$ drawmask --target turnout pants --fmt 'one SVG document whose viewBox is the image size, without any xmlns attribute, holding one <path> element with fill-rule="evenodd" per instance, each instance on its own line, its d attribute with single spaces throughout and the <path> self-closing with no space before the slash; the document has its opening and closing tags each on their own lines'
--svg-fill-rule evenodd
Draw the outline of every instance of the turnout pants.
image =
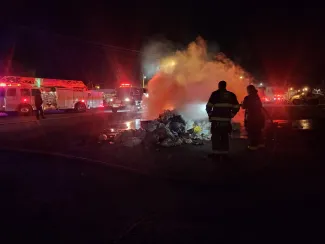
<svg viewBox="0 0 325 244">
<path fill-rule="evenodd" d="M 249 128 L 249 127 L 245 130 L 247 130 L 248 138 L 249 148 L 253 150 L 254 150 L 261 146 L 262 145 L 264 145 L 263 139 L 262 130 L 261 128 Z"/>
<path fill-rule="evenodd" d="M 229 134 L 231 131 L 231 123 L 229 122 L 218 122 L 213 121 L 211 124 L 211 130 L 212 138 L 211 136 L 212 144 L 212 148 L 213 152 L 218 153 L 228 153 L 229 151 Z"/>
<path fill-rule="evenodd" d="M 40 114 L 43 119 L 44 117 L 44 113 L 42 107 L 43 106 L 37 106 L 36 109 L 36 118 L 39 119 Z"/>
</svg>

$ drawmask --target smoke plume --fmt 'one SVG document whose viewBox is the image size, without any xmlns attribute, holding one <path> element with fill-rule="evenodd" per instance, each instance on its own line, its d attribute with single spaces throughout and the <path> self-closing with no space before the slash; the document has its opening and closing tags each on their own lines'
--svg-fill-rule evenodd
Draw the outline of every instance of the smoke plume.
<svg viewBox="0 0 325 244">
<path fill-rule="evenodd" d="M 246 87 L 249 83 L 248 73 L 247 75 L 243 69 L 234 63 L 222 53 L 216 53 L 212 59 L 207 50 L 206 42 L 201 38 L 197 38 L 197 40 L 189 44 L 187 49 L 183 51 L 178 51 L 171 55 L 161 58 L 159 71 L 156 74 L 148 83 L 149 98 L 147 102 L 148 110 L 146 116 L 147 119 L 152 119 L 157 117 L 164 109 L 175 109 L 179 112 L 186 118 L 195 120 L 208 119 L 205 110 L 205 106 L 212 92 L 217 89 L 219 80 L 225 80 L 227 83 L 227 89 L 233 92 L 237 95 L 238 101 L 241 102 L 246 94 Z M 145 54 L 150 56 L 150 53 Z"/>
</svg>

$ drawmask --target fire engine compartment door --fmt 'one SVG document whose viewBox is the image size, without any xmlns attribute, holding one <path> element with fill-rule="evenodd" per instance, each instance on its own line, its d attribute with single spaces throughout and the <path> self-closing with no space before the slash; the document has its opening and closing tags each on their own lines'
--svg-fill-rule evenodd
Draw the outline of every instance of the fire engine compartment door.
<svg viewBox="0 0 325 244">
<path fill-rule="evenodd" d="M 29 88 L 21 88 L 17 90 L 20 92 L 21 101 L 24 103 L 26 103 L 31 105 L 33 106 L 31 107 L 36 107 L 32 105 L 35 105 L 34 104 L 34 101 L 31 96 L 31 89 Z"/>
<path fill-rule="evenodd" d="M 85 96 L 88 94 L 87 93 L 83 91 L 73 91 L 73 95 L 74 103 L 75 105 L 78 101 L 82 101 L 83 100 L 85 101 L 89 98 Z"/>
<path fill-rule="evenodd" d="M 6 93 L 6 110 L 9 111 L 16 111 L 20 101 L 19 99 L 19 95 L 17 91 L 17 88 L 9 87 L 11 88 L 7 88 Z"/>
<path fill-rule="evenodd" d="M 73 95 L 73 91 L 68 89 L 61 88 L 57 88 L 56 90 L 57 98 L 57 108 L 60 109 L 72 109 L 74 108 Z"/>
<path fill-rule="evenodd" d="M 87 101 L 87 104 L 89 108 L 96 108 L 102 105 L 103 105 L 103 94 L 102 92 L 90 91 L 85 93 Z"/>
</svg>

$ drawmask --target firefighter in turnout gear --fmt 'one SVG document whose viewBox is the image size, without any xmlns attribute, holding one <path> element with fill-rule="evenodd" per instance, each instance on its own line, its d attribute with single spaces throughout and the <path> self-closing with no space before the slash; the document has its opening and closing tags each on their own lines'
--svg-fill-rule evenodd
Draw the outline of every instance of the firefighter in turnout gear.
<svg viewBox="0 0 325 244">
<path fill-rule="evenodd" d="M 229 135 L 232 129 L 231 123 L 231 119 L 236 115 L 240 108 L 237 98 L 235 94 L 231 92 L 226 90 L 226 81 L 220 81 L 218 85 L 218 89 L 212 93 L 206 106 L 206 110 L 208 114 L 211 124 L 212 144 L 213 155 L 228 154 L 229 150 Z"/>
<path fill-rule="evenodd" d="M 245 97 L 242 106 L 243 109 L 245 109 L 245 128 L 247 132 L 249 144 L 248 147 L 249 150 L 255 150 L 265 147 L 263 141 L 262 130 L 265 124 L 265 118 L 263 110 L 262 103 L 258 95 L 258 90 L 252 85 L 248 85 L 247 90 L 248 96 Z"/>
<path fill-rule="evenodd" d="M 40 90 L 37 90 L 35 96 L 35 101 L 36 113 L 36 117 L 38 121 L 40 118 L 40 114 L 42 118 L 45 119 L 44 114 L 43 108 L 42 107 L 43 101 L 42 99 Z"/>
</svg>

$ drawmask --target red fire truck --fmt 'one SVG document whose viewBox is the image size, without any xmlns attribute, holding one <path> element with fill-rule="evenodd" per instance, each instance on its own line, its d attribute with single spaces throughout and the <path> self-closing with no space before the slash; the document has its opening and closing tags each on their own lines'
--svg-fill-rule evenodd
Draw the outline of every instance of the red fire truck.
<svg viewBox="0 0 325 244">
<path fill-rule="evenodd" d="M 92 108 L 103 107 L 103 102 L 102 93 L 93 91 L 89 91 L 82 81 L 66 80 L 49 79 L 30 77 L 5 76 L 0 79 L 0 111 L 7 112 L 17 112 L 22 115 L 31 115 L 36 108 L 34 99 L 37 90 L 41 91 L 43 102 L 43 110 L 64 110 L 73 109 L 79 112 L 85 112 L 87 109 Z"/>
<path fill-rule="evenodd" d="M 110 106 L 113 113 L 119 112 L 117 111 L 120 110 L 126 110 L 137 111 L 141 109 L 142 107 L 142 97 L 144 93 L 145 89 L 138 87 L 134 87 L 129 83 L 123 83 L 116 89 L 116 93 L 115 95 L 112 99 L 111 97 Z"/>
</svg>

